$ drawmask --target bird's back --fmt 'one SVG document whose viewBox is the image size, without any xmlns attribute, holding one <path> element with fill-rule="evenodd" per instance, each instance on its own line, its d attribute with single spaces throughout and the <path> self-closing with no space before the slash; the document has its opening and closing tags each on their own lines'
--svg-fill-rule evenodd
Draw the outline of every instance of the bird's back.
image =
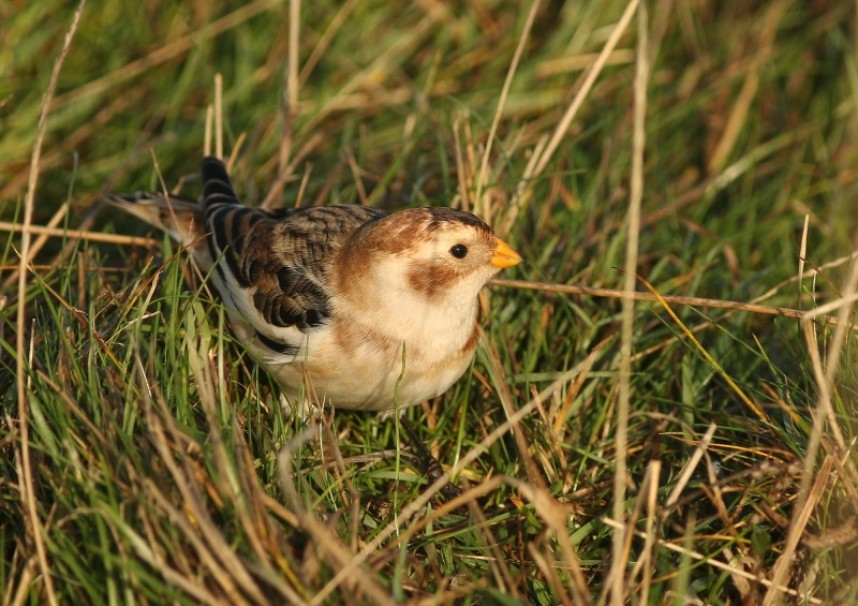
<svg viewBox="0 0 858 606">
<path fill-rule="evenodd" d="M 324 324 L 331 314 L 330 295 L 326 287 L 333 260 L 339 250 L 352 234 L 363 225 L 387 214 L 379 209 L 357 205 L 311 207 L 266 211 L 250 208 L 240 203 L 232 187 L 223 163 L 215 158 L 205 158 L 202 167 L 202 195 L 200 203 L 177 196 L 154 193 L 137 193 L 129 195 L 107 194 L 106 201 L 166 232 L 177 241 L 188 246 L 203 272 L 212 276 L 212 282 L 224 304 L 232 314 L 233 324 L 242 340 L 257 340 L 256 354 L 270 362 L 290 361 L 299 353 L 304 332 Z"/>
</svg>

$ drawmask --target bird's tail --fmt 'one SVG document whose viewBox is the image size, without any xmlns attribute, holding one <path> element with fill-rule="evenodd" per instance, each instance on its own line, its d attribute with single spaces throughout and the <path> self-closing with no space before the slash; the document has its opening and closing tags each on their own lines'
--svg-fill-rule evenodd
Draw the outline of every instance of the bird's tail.
<svg viewBox="0 0 858 606">
<path fill-rule="evenodd" d="M 208 217 L 222 206 L 238 205 L 239 201 L 233 189 L 224 163 L 218 158 L 210 156 L 204 158 L 202 162 L 201 173 L 203 189 L 202 198 L 202 205 Z"/>
</svg>

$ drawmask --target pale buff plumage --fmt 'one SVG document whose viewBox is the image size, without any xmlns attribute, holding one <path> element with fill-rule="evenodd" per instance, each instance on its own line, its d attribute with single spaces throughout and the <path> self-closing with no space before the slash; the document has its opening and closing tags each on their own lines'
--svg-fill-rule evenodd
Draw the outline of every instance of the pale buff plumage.
<svg viewBox="0 0 858 606">
<path fill-rule="evenodd" d="M 410 406 L 443 393 L 467 370 L 478 341 L 478 292 L 501 269 L 519 264 L 522 258 L 494 234 L 488 225 L 470 213 L 447 208 L 408 209 L 392 213 L 364 206 L 330 206 L 263 212 L 240 205 L 221 161 L 206 157 L 202 169 L 203 194 L 201 203 L 156 194 L 108 195 L 109 202 L 162 229 L 178 241 L 191 247 L 192 256 L 205 274 L 211 270 L 213 284 L 229 312 L 232 331 L 277 380 L 293 404 L 309 388 L 313 401 L 325 401 L 341 409 L 384 411 Z"/>
</svg>

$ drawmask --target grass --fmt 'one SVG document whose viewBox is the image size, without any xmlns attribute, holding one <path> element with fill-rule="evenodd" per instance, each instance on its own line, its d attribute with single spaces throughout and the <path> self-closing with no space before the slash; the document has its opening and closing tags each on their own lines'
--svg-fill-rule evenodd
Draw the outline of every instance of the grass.
<svg viewBox="0 0 858 606">
<path fill-rule="evenodd" d="M 855 4 L 787 1 L 761 4 L 710 2 L 647 2 L 648 86 L 635 88 L 640 20 L 616 28 L 627 4 L 540 2 L 528 28 L 531 3 L 306 3 L 260 0 L 235 10 L 230 3 L 105 2 L 87 5 L 63 63 L 40 147 L 38 114 L 75 7 L 51 0 L 4 9 L 6 41 L 0 52 L 0 217 L 10 230 L 2 248 L 0 323 L 0 603 L 528 603 L 659 604 L 852 603 L 858 596 L 855 432 L 858 422 L 851 256 L 857 226 Z M 432 204 L 472 207 L 528 260 L 505 277 L 529 282 L 491 286 L 485 300 L 484 339 L 471 371 L 446 394 L 406 413 L 463 494 L 450 502 L 421 473 L 394 420 L 338 412 L 309 427 L 283 414 L 276 387 L 231 338 L 222 314 L 182 250 L 96 201 L 100 193 L 172 186 L 188 175 L 184 190 L 193 194 L 215 76 L 223 75 L 223 137 L 238 190 L 248 200 L 307 204 L 363 202 L 391 208 Z M 799 317 L 709 307 L 702 299 L 789 308 Z M 19 230 L 32 200 L 33 224 L 68 231 L 25 244 Z M 638 290 L 655 295 L 624 308 L 619 291 L 634 273 Z M 21 292 L 17 287 L 20 250 L 35 253 Z M 642 194 L 639 229 L 627 220 L 634 188 Z M 617 44 L 600 70 L 588 72 L 614 32 Z M 636 172 L 632 132 L 637 123 L 645 146 Z M 298 74 L 286 75 L 290 43 L 298 49 Z M 111 234 L 114 242 L 75 237 L 73 230 Z M 551 291 L 535 282 L 603 290 Z M 645 92 L 646 112 L 635 121 L 636 93 Z M 38 189 L 27 185 L 35 145 Z M 290 37 L 290 12 L 300 8 L 300 26 Z M 23 366 L 15 364 L 18 337 L 23 337 Z M 638 238 L 637 259 L 626 250 Z"/>
</svg>

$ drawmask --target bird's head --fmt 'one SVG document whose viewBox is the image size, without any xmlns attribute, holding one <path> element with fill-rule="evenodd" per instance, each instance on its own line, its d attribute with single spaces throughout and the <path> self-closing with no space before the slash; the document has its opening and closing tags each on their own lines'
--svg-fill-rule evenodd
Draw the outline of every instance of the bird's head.
<svg viewBox="0 0 858 606">
<path fill-rule="evenodd" d="M 368 272 L 375 284 L 387 282 L 392 295 L 407 299 L 412 297 L 425 300 L 441 307 L 466 305 L 471 308 L 479 291 L 499 270 L 519 264 L 523 260 L 513 249 L 497 236 L 486 223 L 471 213 L 448 208 L 432 207 L 398 211 L 366 224 L 354 236 L 344 251 L 356 278 Z"/>
</svg>

